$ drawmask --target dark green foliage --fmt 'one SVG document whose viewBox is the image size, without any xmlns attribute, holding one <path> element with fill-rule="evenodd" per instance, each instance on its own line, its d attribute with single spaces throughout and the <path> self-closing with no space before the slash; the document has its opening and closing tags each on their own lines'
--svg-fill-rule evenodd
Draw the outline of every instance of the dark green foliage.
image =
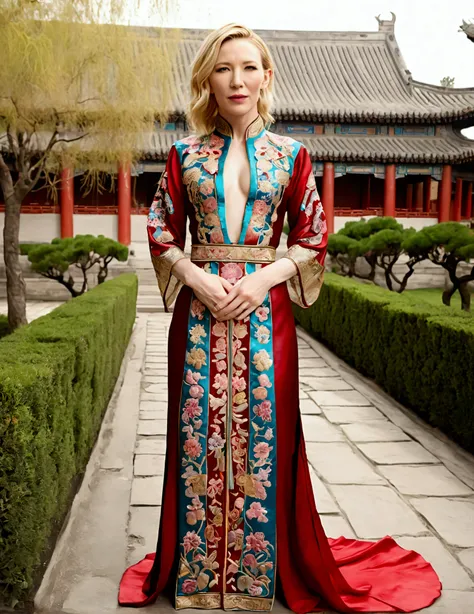
<svg viewBox="0 0 474 614">
<path fill-rule="evenodd" d="M 98 284 L 103 283 L 107 277 L 109 264 L 114 258 L 120 261 L 126 261 L 128 257 L 128 248 L 116 241 L 100 235 L 96 237 L 92 235 L 77 235 L 73 238 L 55 239 L 49 244 L 20 244 L 20 250 L 22 254 L 27 256 L 33 270 L 48 278 L 56 280 L 67 288 L 74 297 L 81 295 L 87 290 L 87 273 L 94 265 L 98 265 Z M 67 279 L 63 276 L 73 264 L 81 273 L 82 283 L 80 291 L 75 289 L 75 282 L 71 274 Z"/>
<path fill-rule="evenodd" d="M 8 334 L 9 334 L 8 317 L 0 314 L 0 339 Z"/>
<path fill-rule="evenodd" d="M 75 481 L 84 471 L 115 384 L 134 323 L 136 310 L 137 280 L 136 275 L 126 274 L 99 286 L 73 301 L 69 301 L 50 313 L 17 330 L 0 341 L 0 604 L 12 605 L 30 596 L 35 576 L 39 573 L 39 563 L 52 531 L 65 518 Z"/>
<path fill-rule="evenodd" d="M 310 308 L 305 310 L 294 305 L 295 318 L 304 328 L 360 372 L 373 379 L 398 401 L 414 410 L 430 423 L 438 427 L 468 450 L 474 453 L 474 317 L 461 311 L 454 311 L 442 305 L 436 307 L 420 299 L 414 294 L 395 294 L 374 286 L 361 284 L 347 278 L 327 273 L 319 298 Z"/>
</svg>

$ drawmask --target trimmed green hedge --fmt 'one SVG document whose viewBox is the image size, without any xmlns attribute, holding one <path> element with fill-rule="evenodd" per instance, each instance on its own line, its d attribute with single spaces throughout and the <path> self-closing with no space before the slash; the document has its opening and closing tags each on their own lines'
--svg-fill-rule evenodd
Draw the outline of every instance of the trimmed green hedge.
<svg viewBox="0 0 474 614">
<path fill-rule="evenodd" d="M 364 284 L 327 272 L 318 300 L 307 310 L 294 305 L 294 314 L 299 324 L 361 373 L 373 379 L 386 391 L 401 403 L 414 410 L 425 420 L 438 427 L 468 450 L 474 453 L 474 317 L 460 310 L 455 311 L 442 305 L 435 307 L 413 295 L 397 294 L 375 286 Z"/>
<path fill-rule="evenodd" d="M 80 476 L 84 471 L 115 384 L 135 320 L 138 281 L 134 274 L 125 274 L 103 284 L 83 295 L 62 305 L 49 314 L 16 331 L 0 341 L 0 603 L 11 605 L 29 598 L 41 572 L 40 563 L 49 547 L 48 540 L 55 535 L 66 514 Z"/>
</svg>

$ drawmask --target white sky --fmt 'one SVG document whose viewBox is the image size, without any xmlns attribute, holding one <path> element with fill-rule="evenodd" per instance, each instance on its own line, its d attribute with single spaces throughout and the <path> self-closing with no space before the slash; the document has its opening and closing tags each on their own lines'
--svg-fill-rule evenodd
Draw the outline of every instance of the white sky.
<svg viewBox="0 0 474 614">
<path fill-rule="evenodd" d="M 235 21 L 256 29 L 282 29 L 328 31 L 378 31 L 377 15 L 389 20 L 391 10 L 396 14 L 395 34 L 404 59 L 414 79 L 438 85 L 443 76 L 455 77 L 455 87 L 474 87 L 474 44 L 458 29 L 463 20 L 474 20 L 474 0 L 450 0 L 441 2 L 434 0 L 169 0 L 170 9 L 162 24 L 157 18 L 149 17 L 147 1 L 142 0 L 142 10 L 131 19 L 131 23 L 137 25 L 161 25 L 179 27 L 211 29 Z M 474 139 L 474 128 L 469 130 L 469 136 Z"/>
</svg>

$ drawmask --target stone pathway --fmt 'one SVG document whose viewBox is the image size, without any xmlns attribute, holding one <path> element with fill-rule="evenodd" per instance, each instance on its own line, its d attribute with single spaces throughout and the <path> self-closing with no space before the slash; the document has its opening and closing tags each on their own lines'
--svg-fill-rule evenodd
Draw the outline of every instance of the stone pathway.
<svg viewBox="0 0 474 614">
<path fill-rule="evenodd" d="M 391 534 L 401 546 L 418 551 L 429 560 L 440 575 L 444 590 L 443 597 L 424 612 L 447 614 L 469 614 L 474 611 L 474 457 L 459 448 L 440 432 L 427 425 L 384 393 L 374 384 L 361 376 L 303 331 L 298 329 L 301 411 L 316 503 L 327 535 L 331 537 L 343 536 L 374 540 Z M 128 531 L 128 566 L 155 549 L 159 520 L 165 449 L 167 382 L 166 352 L 170 313 L 147 314 L 145 360 L 142 372 L 139 414 L 134 461 Z M 145 611 L 152 611 L 169 607 L 161 600 Z M 280 604 L 275 604 L 275 610 L 285 610 Z"/>
<path fill-rule="evenodd" d="M 27 319 L 29 323 L 30 322 L 35 319 L 41 316 L 45 315 L 63 303 L 65 301 L 40 301 L 28 300 L 26 308 Z M 6 315 L 8 311 L 7 299 L 0 299 L 0 314 Z"/>
</svg>

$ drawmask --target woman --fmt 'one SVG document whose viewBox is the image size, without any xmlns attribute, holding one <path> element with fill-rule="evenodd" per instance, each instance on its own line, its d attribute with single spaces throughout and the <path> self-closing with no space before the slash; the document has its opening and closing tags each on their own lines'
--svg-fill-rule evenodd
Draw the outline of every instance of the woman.
<svg viewBox="0 0 474 614">
<path fill-rule="evenodd" d="M 172 590 L 176 608 L 271 610 L 276 593 L 294 611 L 301 614 L 330 607 L 341 612 L 409 612 L 431 604 L 440 594 L 440 583 L 431 565 L 414 552 L 403 550 L 388 536 L 378 542 L 326 538 L 315 506 L 302 431 L 298 400 L 297 342 L 290 300 L 306 308 L 317 299 L 323 279 L 327 237 L 326 218 L 318 195 L 309 154 L 300 142 L 267 131 L 274 72 L 268 48 L 253 31 L 233 23 L 209 34 L 192 67 L 192 97 L 188 119 L 197 134 L 174 143 L 148 218 L 148 232 L 153 262 L 166 309 L 177 296 L 169 337 L 169 394 L 167 450 L 158 550 L 124 572 L 120 587 L 119 604 L 138 607 L 153 602 L 164 589 Z M 291 227 L 285 257 L 274 261 L 286 213 Z M 189 216 L 192 239 L 191 260 L 184 256 L 186 220 Z"/>
</svg>

